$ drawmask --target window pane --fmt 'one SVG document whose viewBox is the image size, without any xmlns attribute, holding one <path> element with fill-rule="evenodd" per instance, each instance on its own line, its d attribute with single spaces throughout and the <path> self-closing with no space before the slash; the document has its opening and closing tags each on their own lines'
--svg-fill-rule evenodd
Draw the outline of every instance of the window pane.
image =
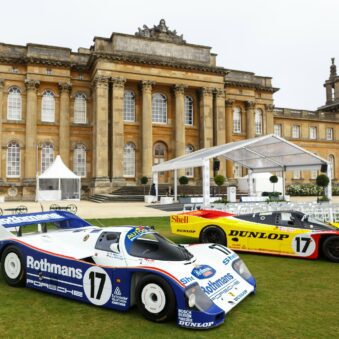
<svg viewBox="0 0 339 339">
<path fill-rule="evenodd" d="M 158 123 L 167 123 L 167 101 L 165 96 L 158 93 L 157 93 L 153 95 L 152 100 L 152 121 Z"/>
<path fill-rule="evenodd" d="M 236 133 L 241 133 L 241 112 L 240 108 L 235 108 L 233 114 L 233 132 Z"/>
<path fill-rule="evenodd" d="M 46 169 L 48 169 L 51 164 L 53 163 L 54 159 L 54 150 L 52 145 L 50 144 L 45 144 L 42 146 L 41 155 L 41 170 L 42 174 Z"/>
<path fill-rule="evenodd" d="M 73 165 L 73 170 L 75 174 L 82 177 L 86 177 L 86 150 L 84 145 L 77 145 L 75 149 L 74 148 Z"/>
<path fill-rule="evenodd" d="M 193 100 L 191 97 L 187 96 L 185 96 L 185 124 L 188 125 L 193 125 Z"/>
<path fill-rule="evenodd" d="M 7 177 L 19 177 L 20 175 L 20 148 L 18 144 L 14 142 L 8 145 L 7 154 Z"/>
<path fill-rule="evenodd" d="M 282 129 L 280 124 L 275 124 L 274 127 L 274 134 L 277 136 L 281 137 L 282 135 Z"/>
<path fill-rule="evenodd" d="M 258 108 L 255 112 L 255 127 L 256 135 L 261 135 L 262 133 L 262 111 L 259 109 Z"/>
<path fill-rule="evenodd" d="M 135 177 L 135 148 L 134 144 L 130 143 L 129 143 L 125 145 L 124 150 L 124 157 L 123 162 L 124 166 L 123 170 L 124 176 L 131 177 Z"/>
<path fill-rule="evenodd" d="M 45 122 L 54 122 L 55 120 L 55 101 L 53 93 L 50 91 L 45 91 L 43 95 L 42 102 L 42 111 L 41 120 Z"/>
<path fill-rule="evenodd" d="M 74 105 L 74 123 L 86 123 L 87 121 L 87 109 L 86 98 L 84 94 L 80 93 L 76 95 Z"/>
<path fill-rule="evenodd" d="M 130 121 L 134 122 L 135 120 L 135 97 L 133 92 L 129 91 L 125 91 L 124 94 L 124 121 Z"/>
<path fill-rule="evenodd" d="M 194 177 L 194 168 L 185 168 L 185 176 L 190 177 L 190 178 Z M 191 145 L 187 145 L 185 149 L 185 154 L 189 154 L 193 152 L 194 150 L 193 146 Z"/>
<path fill-rule="evenodd" d="M 7 111 L 7 119 L 10 120 L 21 120 L 22 104 L 21 93 L 19 89 L 14 87 L 9 90 L 8 98 Z"/>
</svg>

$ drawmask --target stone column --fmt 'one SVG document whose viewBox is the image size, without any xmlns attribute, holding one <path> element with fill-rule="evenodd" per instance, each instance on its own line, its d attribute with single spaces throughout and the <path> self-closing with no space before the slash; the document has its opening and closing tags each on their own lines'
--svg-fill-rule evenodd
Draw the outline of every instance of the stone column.
<svg viewBox="0 0 339 339">
<path fill-rule="evenodd" d="M 174 85 L 175 101 L 175 153 L 175 157 L 181 156 L 185 154 L 185 118 L 184 95 L 184 90 L 186 86 L 180 84 L 180 85 Z"/>
<path fill-rule="evenodd" d="M 215 90 L 216 97 L 215 116 L 215 121 L 214 132 L 216 136 L 216 145 L 221 145 L 226 143 L 226 139 L 225 110 L 225 92 L 224 88 L 220 88 Z M 225 160 L 222 158 L 220 158 L 220 168 L 218 172 L 220 174 L 224 176 L 226 175 Z"/>
<path fill-rule="evenodd" d="M 202 88 L 201 92 L 200 103 L 200 144 L 201 148 L 212 147 L 213 145 L 213 88 Z"/>
<path fill-rule="evenodd" d="M 225 104 L 226 108 L 225 110 L 226 112 L 226 143 L 228 143 L 232 142 L 233 126 L 233 105 L 234 101 L 232 100 L 226 100 Z M 226 162 L 226 174 L 228 178 L 233 178 L 233 162 L 228 160 Z"/>
<path fill-rule="evenodd" d="M 141 132 L 142 144 L 142 176 L 146 176 L 150 179 L 152 176 L 152 160 L 153 156 L 152 123 L 152 87 L 155 83 L 151 81 L 142 81 L 142 128 Z"/>
<path fill-rule="evenodd" d="M 274 132 L 274 120 L 273 113 L 274 105 L 270 104 L 266 104 L 268 105 L 265 105 L 266 113 L 266 134 L 273 134 Z"/>
<path fill-rule="evenodd" d="M 110 191 L 110 182 L 108 176 L 108 88 L 109 78 L 104 76 L 96 76 L 93 83 L 94 89 L 94 139 L 93 137 L 94 145 L 93 149 L 94 167 L 93 165 L 94 173 L 94 193 L 102 193 Z"/>
<path fill-rule="evenodd" d="M 0 140 L 2 143 L 2 131 L 3 107 L 3 96 L 4 80 L 2 79 L 0 79 Z M 2 166 L 2 148 L 0 144 L 0 183 L 2 180 L 2 170 L 1 172 Z"/>
<path fill-rule="evenodd" d="M 255 136 L 255 126 L 254 113 L 255 103 L 252 101 L 247 101 L 245 102 L 246 112 L 246 135 L 247 139 L 254 138 Z"/>
<path fill-rule="evenodd" d="M 70 167 L 70 98 L 71 84 L 67 83 L 59 83 L 60 97 L 60 103 L 59 126 L 59 153 L 63 161 L 67 167 Z"/>
<path fill-rule="evenodd" d="M 112 157 L 112 167 L 111 171 L 112 175 L 112 182 L 113 186 L 123 186 L 125 182 L 123 176 L 123 162 L 124 140 L 124 122 L 123 118 L 124 110 L 124 85 L 126 80 L 122 78 L 112 78 L 112 139 L 112 147 L 111 151 Z"/>
<path fill-rule="evenodd" d="M 25 147 L 24 165 L 24 180 L 25 184 L 34 186 L 37 172 L 37 119 L 37 90 L 41 82 L 34 80 L 26 79 L 25 82 L 27 93 L 26 128 Z"/>
</svg>

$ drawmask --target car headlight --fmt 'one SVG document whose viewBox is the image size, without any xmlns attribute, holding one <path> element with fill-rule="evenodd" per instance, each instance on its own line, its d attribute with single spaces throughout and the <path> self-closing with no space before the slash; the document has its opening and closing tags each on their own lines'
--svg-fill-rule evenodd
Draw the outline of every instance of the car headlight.
<svg viewBox="0 0 339 339">
<path fill-rule="evenodd" d="M 199 310 L 200 311 L 205 311 L 209 309 L 213 304 L 213 302 L 203 291 L 198 283 L 195 283 L 189 286 L 188 286 L 186 290 L 185 289 L 185 294 L 187 302 L 189 308 L 195 308 Z"/>
<path fill-rule="evenodd" d="M 252 277 L 252 275 L 247 267 L 243 261 L 239 258 L 240 259 L 235 260 L 232 265 L 234 270 L 242 277 L 246 280 L 249 281 Z"/>
</svg>

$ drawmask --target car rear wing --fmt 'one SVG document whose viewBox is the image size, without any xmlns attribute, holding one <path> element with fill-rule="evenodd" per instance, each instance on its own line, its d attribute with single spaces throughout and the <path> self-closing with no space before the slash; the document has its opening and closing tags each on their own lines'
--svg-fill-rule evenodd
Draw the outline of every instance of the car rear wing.
<svg viewBox="0 0 339 339">
<path fill-rule="evenodd" d="M 14 235 L 8 229 L 16 229 L 18 237 L 21 235 L 21 227 L 32 225 L 45 225 L 49 223 L 55 223 L 59 229 L 67 229 L 80 228 L 89 226 L 93 226 L 91 224 L 77 216 L 69 212 L 63 211 L 50 211 L 48 212 L 29 213 L 25 214 L 15 215 L 0 216 L 0 239 L 6 239 Z"/>
</svg>

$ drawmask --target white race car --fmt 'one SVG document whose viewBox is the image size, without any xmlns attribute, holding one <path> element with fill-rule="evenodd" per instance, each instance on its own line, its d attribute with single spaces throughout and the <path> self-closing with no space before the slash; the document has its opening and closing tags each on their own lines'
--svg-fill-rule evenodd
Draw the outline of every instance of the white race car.
<svg viewBox="0 0 339 339">
<path fill-rule="evenodd" d="M 25 286 L 103 307 L 119 310 L 126 310 L 136 304 L 143 315 L 148 319 L 159 322 L 175 317 L 179 326 L 191 328 L 211 328 L 224 322 L 225 314 L 250 294 L 255 292 L 256 282 L 241 259 L 232 250 L 218 244 L 176 245 L 159 234 L 153 228 L 124 226 L 99 228 L 68 212 L 56 211 L 0 217 L 0 247 L 1 269 L 3 277 L 10 286 Z M 28 225 L 37 225 L 36 233 L 23 232 Z"/>
</svg>

